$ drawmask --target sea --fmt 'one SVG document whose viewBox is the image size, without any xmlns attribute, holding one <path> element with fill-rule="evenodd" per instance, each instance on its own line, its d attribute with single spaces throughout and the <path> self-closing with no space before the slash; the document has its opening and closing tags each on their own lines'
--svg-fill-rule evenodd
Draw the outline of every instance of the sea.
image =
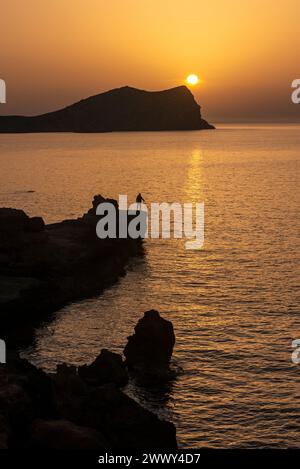
<svg viewBox="0 0 300 469">
<path fill-rule="evenodd" d="M 215 131 L 152 132 L 89 134 L 38 134 L 0 135 L 0 207 L 22 208 L 29 216 L 42 216 L 47 223 L 78 217 L 88 210 L 95 194 L 118 199 L 119 195 L 127 195 L 129 202 L 134 202 L 139 191 L 148 203 L 204 203 L 204 243 L 201 249 L 187 251 L 185 239 L 145 239 L 145 256 L 130 260 L 126 275 L 101 295 L 68 305 L 54 315 L 51 321 L 42 323 L 37 330 L 35 343 L 20 352 L 34 364 L 52 372 L 58 363 L 78 364 L 91 363 L 103 347 L 121 353 L 139 318 L 149 309 L 157 309 L 164 318 L 172 321 L 177 336 L 172 365 L 178 369 L 177 378 L 166 386 L 144 388 L 132 380 L 124 391 L 161 417 L 172 421 L 176 424 L 178 441 L 180 448 L 283 448 L 300 446 L 300 365 L 292 361 L 293 341 L 300 339 L 299 202 L 300 125 L 217 125 Z"/>
</svg>

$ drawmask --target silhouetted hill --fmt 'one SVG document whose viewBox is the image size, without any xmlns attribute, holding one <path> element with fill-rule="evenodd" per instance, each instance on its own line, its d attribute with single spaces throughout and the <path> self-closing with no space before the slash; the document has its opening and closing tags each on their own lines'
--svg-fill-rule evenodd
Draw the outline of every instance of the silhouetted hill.
<svg viewBox="0 0 300 469">
<path fill-rule="evenodd" d="M 210 129 L 215 128 L 201 118 L 200 107 L 187 87 L 181 86 L 163 91 L 153 92 L 145 91 L 126 86 L 87 98 L 60 110 L 37 116 L 30 117 L 20 116 L 0 116 L 0 132 L 4 133 L 33 132 L 100 132 L 123 131 L 149 131 Z"/>
</svg>

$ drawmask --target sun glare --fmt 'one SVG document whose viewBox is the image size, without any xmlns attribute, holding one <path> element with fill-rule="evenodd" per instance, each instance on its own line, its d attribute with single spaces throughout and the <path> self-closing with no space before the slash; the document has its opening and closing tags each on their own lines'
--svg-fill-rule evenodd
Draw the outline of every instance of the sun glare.
<svg viewBox="0 0 300 469">
<path fill-rule="evenodd" d="M 197 75 L 193 74 L 191 74 L 187 76 L 186 81 L 188 85 L 190 85 L 194 86 L 198 84 L 199 83 L 199 79 Z"/>
</svg>

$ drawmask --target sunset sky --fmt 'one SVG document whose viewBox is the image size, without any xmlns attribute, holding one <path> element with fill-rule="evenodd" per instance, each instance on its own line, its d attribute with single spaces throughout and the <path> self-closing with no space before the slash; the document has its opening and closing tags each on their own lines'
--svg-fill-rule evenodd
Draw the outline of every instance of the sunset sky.
<svg viewBox="0 0 300 469">
<path fill-rule="evenodd" d="M 187 2 L 175 0 L 1 0 L 1 45 L 0 76 L 7 84 L 7 104 L 0 106 L 0 114 L 33 114 L 53 110 L 88 96 L 116 87 L 127 85 L 150 90 L 158 90 L 181 85 L 188 74 L 196 73 L 203 82 L 192 89 L 202 109 L 203 116 L 213 122 L 226 121 L 300 121 L 300 105 L 291 104 L 291 82 L 296 78 L 300 78 L 300 0 L 217 0 L 211 1 L 191 0 Z"/>
</svg>

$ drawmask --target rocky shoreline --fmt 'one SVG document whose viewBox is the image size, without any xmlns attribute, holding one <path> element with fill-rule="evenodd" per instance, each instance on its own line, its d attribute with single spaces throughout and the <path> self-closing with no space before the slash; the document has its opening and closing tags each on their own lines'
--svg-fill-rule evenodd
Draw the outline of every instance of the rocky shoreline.
<svg viewBox="0 0 300 469">
<path fill-rule="evenodd" d="M 127 383 L 130 373 L 140 376 L 143 369 L 149 379 L 146 366 L 151 360 L 151 377 L 161 381 L 162 375 L 167 379 L 175 338 L 172 324 L 164 319 L 155 311 L 147 311 L 136 327 L 134 335 L 130 337 L 125 350 L 126 361 L 119 355 L 104 349 L 92 364 L 77 368 L 69 365 L 59 365 L 55 374 L 48 374 L 16 355 L 9 357 L 6 365 L 0 365 L 0 449 L 79 449 L 116 450 L 122 449 L 131 450 L 176 450 L 177 446 L 175 426 L 171 423 L 160 419 L 153 413 L 143 408 L 120 389 Z"/>
<path fill-rule="evenodd" d="M 122 356 L 104 349 L 92 364 L 77 367 L 67 364 L 58 365 L 55 373 L 48 374 L 19 356 L 16 350 L 33 339 L 35 326 L 67 303 L 98 294 L 124 274 L 126 265 L 131 257 L 143 255 L 142 239 L 99 239 L 96 235 L 96 226 L 100 217 L 96 215 L 96 209 L 100 202 L 112 202 L 118 211 L 117 202 L 98 195 L 94 197 L 92 208 L 80 218 L 46 226 L 43 219 L 38 217 L 30 218 L 21 210 L 6 208 L 0 209 L 0 311 L 1 337 L 7 344 L 7 362 L 0 365 L 0 449 L 89 449 L 106 450 L 127 449 L 172 450 L 177 448 L 175 425 L 162 420 L 121 391 L 131 377 L 147 386 L 168 381 L 174 377 L 170 369 L 170 361 L 175 341 L 172 323 L 160 317 L 157 311 L 148 311 L 138 323 L 124 350 L 125 361 Z"/>
<path fill-rule="evenodd" d="M 142 239 L 99 239 L 96 235 L 96 225 L 100 217 L 96 215 L 96 208 L 100 202 L 111 202 L 118 208 L 116 201 L 97 195 L 94 199 L 92 208 L 80 218 L 48 225 L 39 217 L 30 218 L 21 210 L 6 208 L 0 208 L 0 309 L 1 339 L 5 339 L 9 347 L 17 347 L 32 340 L 34 325 L 70 302 L 97 295 L 117 281 L 125 272 L 126 265 L 131 257 L 143 255 Z"/>
</svg>

